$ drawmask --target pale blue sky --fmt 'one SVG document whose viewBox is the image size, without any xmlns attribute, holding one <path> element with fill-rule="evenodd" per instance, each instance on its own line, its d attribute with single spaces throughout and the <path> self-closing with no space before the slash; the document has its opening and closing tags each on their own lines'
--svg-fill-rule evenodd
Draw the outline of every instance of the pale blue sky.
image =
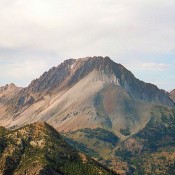
<svg viewBox="0 0 175 175">
<path fill-rule="evenodd" d="M 34 79 L 38 77 L 45 71 L 52 67 L 57 65 L 65 59 L 92 56 L 108 56 L 115 61 L 122 64 L 127 68 L 133 72 L 136 77 L 144 81 L 152 83 L 163 89 L 170 90 L 175 88 L 175 0 L 91 0 L 87 1 L 83 0 L 29 0 L 0 0 L 0 20 L 1 24 L 0 31 L 0 86 L 12 82 L 19 86 L 26 86 Z"/>
</svg>

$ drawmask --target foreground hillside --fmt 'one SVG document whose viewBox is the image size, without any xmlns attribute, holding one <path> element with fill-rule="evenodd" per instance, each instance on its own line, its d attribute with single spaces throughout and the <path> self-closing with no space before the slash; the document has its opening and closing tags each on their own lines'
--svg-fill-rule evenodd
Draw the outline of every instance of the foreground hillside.
<svg viewBox="0 0 175 175">
<path fill-rule="evenodd" d="M 27 125 L 19 129 L 12 131 L 7 130 L 1 126 L 0 131 L 0 174 L 7 175 L 27 175 L 75 175 L 84 175 L 82 174 L 91 175 L 109 175 L 116 174 L 111 172 L 106 168 L 99 164 L 95 161 L 84 154 L 76 151 L 70 146 L 66 143 L 56 130 L 49 125 L 45 123 L 36 123 L 34 124 Z"/>
</svg>

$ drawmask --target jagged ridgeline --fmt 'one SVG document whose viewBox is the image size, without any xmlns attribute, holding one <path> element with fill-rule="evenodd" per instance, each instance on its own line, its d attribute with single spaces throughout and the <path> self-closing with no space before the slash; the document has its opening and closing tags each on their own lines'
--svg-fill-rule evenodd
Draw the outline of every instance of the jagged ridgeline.
<svg viewBox="0 0 175 175">
<path fill-rule="evenodd" d="M 115 173 L 95 161 L 84 154 L 75 150 L 71 146 L 67 144 L 57 131 L 49 125 L 45 123 L 33 123 L 25 126 L 19 129 L 11 131 L 4 128 L 0 126 L 0 174 L 7 175 L 41 175 L 103 175 L 115 175 Z"/>
<path fill-rule="evenodd" d="M 86 128 L 95 128 L 100 127 L 115 132 L 120 137 L 137 132 L 139 130 L 144 127 L 146 123 L 150 120 L 152 107 L 155 105 L 162 105 L 170 107 L 174 107 L 174 103 L 167 92 L 158 88 L 155 85 L 141 81 L 134 76 L 130 71 L 120 64 L 114 62 L 108 57 L 89 57 L 85 58 L 73 59 L 66 60 L 62 63 L 46 72 L 37 79 L 33 80 L 27 88 L 18 88 L 11 84 L 0 89 L 0 109 L 1 113 L 0 120 L 2 126 L 9 127 L 18 127 L 28 123 L 40 121 L 45 121 L 55 127 L 59 131 L 68 131 Z"/>
</svg>

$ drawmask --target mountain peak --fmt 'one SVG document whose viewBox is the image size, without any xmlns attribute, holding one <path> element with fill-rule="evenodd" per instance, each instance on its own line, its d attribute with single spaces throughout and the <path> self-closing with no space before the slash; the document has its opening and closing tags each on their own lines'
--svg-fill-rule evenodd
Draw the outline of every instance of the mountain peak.
<svg viewBox="0 0 175 175">
<path fill-rule="evenodd" d="M 84 78 L 94 71 L 96 71 L 98 75 L 92 78 L 97 81 L 97 79 L 103 83 L 109 84 L 113 83 L 120 86 L 133 98 L 139 100 L 170 106 L 174 106 L 174 104 L 165 91 L 159 89 L 154 85 L 149 83 L 145 83 L 139 80 L 128 70 L 120 64 L 116 63 L 106 56 L 107 57 L 97 56 L 92 57 L 88 57 L 75 59 L 70 59 L 66 60 L 60 64 L 56 67 L 51 68 L 50 70 L 46 72 L 37 79 L 32 81 L 28 87 L 24 89 L 22 94 L 17 103 L 21 106 L 25 104 L 33 104 L 34 101 L 41 98 L 44 94 L 52 94 L 56 92 L 59 92 L 63 90 L 68 90 Z"/>
<path fill-rule="evenodd" d="M 65 64 L 69 65 L 69 66 L 74 64 L 76 61 L 77 60 L 72 58 L 70 59 L 65 60 L 63 63 L 60 64 L 66 65 Z"/>
<path fill-rule="evenodd" d="M 92 56 L 94 57 L 90 57 L 78 58 L 77 61 L 88 62 L 93 62 L 97 64 L 97 63 L 100 64 L 104 63 L 105 61 L 106 64 L 110 62 L 111 61 L 113 61 L 109 58 L 111 57 L 105 56 L 106 57 L 100 56 Z"/>
<path fill-rule="evenodd" d="M 18 87 L 13 83 L 9 83 L 11 84 L 7 84 L 4 86 L 0 87 L 0 88 L 4 90 L 4 91 L 10 89 L 14 89 Z"/>
<path fill-rule="evenodd" d="M 6 96 L 10 96 L 14 94 L 20 90 L 22 88 L 17 87 L 14 83 L 9 83 L 11 84 L 7 84 L 4 86 L 0 87 L 0 97 L 1 97 L 5 95 Z"/>
<path fill-rule="evenodd" d="M 35 80 L 31 82 L 31 83 L 28 88 L 28 91 L 33 92 L 37 92 L 50 91 L 59 88 L 59 89 L 64 87 L 67 85 L 71 85 L 75 83 L 79 80 L 81 79 L 93 70 L 96 69 L 101 69 L 101 70 L 105 69 L 108 70 L 105 68 L 109 67 L 108 71 L 106 71 L 106 73 L 111 71 L 112 66 L 109 66 L 112 61 L 109 57 L 103 57 L 99 56 L 97 57 L 93 56 L 95 57 L 88 57 L 76 59 L 70 59 L 66 60 L 56 67 L 51 68 L 49 71 L 45 72 L 42 76 Z"/>
<path fill-rule="evenodd" d="M 83 61 L 92 60 L 103 60 L 101 61 L 107 60 L 111 60 L 110 57 L 106 56 L 105 57 L 101 56 L 92 56 L 94 57 L 87 56 L 89 57 L 79 58 L 76 60 L 85 60 Z"/>
</svg>

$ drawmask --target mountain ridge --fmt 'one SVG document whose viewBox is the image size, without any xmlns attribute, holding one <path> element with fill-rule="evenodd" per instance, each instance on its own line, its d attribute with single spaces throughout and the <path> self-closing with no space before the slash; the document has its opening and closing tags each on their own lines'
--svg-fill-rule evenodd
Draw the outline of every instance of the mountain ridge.
<svg viewBox="0 0 175 175">
<path fill-rule="evenodd" d="M 47 121 L 60 130 L 65 128 L 69 129 L 80 129 L 84 127 L 109 127 L 109 129 L 113 129 L 120 134 L 119 132 L 120 128 L 113 128 L 109 125 L 103 125 L 103 123 L 122 120 L 127 120 L 129 119 L 122 119 L 122 116 L 129 115 L 136 124 L 133 123 L 132 129 L 141 122 L 143 126 L 150 118 L 149 114 L 151 110 L 151 105 L 165 105 L 170 107 L 174 107 L 174 103 L 170 98 L 168 93 L 163 90 L 158 89 L 157 86 L 138 80 L 133 74 L 120 64 L 114 62 L 108 57 L 86 57 L 88 58 L 72 59 L 66 60 L 56 67 L 51 68 L 50 70 L 46 72 L 37 79 L 32 81 L 29 86 L 20 90 L 16 95 L 9 99 L 6 99 L 6 104 L 0 97 L 0 110 L 3 112 L 0 120 L 3 119 L 4 126 L 12 127 L 18 125 L 20 125 L 34 121 L 40 121 L 44 120 Z M 140 115 L 136 104 L 141 105 L 148 112 L 144 117 L 143 113 L 140 118 L 133 118 L 133 114 L 137 117 Z M 111 102 L 114 106 L 118 104 L 124 106 L 125 106 L 117 116 L 118 111 L 114 110 L 114 108 L 109 109 L 109 105 Z M 124 98 L 111 94 L 111 98 L 108 98 L 107 92 L 112 90 L 114 94 L 122 93 Z M 120 124 L 124 128 L 129 127 L 126 121 Z M 95 105 L 99 98 L 104 99 L 102 103 Z M 78 126 L 76 123 L 75 120 L 80 120 L 82 125 Z M 99 117 L 102 113 L 106 114 Z M 103 89 L 107 89 L 105 93 Z M 83 91 L 83 94 L 78 93 Z M 132 102 L 135 106 L 131 105 Z"/>
<path fill-rule="evenodd" d="M 83 78 L 90 72 L 95 69 L 103 71 L 110 76 L 111 73 L 115 75 L 119 84 L 134 98 L 139 100 L 143 100 L 149 102 L 153 102 L 158 103 L 163 105 L 167 105 L 172 107 L 174 105 L 171 100 L 167 95 L 167 92 L 163 90 L 159 90 L 157 86 L 149 83 L 145 83 L 134 77 L 134 75 L 124 67 L 120 64 L 115 63 L 108 57 L 86 57 L 88 58 L 72 59 L 66 60 L 62 63 L 56 67 L 51 68 L 48 72 L 46 72 L 37 79 L 32 81 L 27 88 L 22 89 L 21 94 L 25 95 L 32 93 L 36 94 L 39 93 L 43 94 L 44 91 L 54 91 L 57 87 L 59 91 L 66 86 L 70 87 Z M 80 68 L 72 72 L 72 66 L 76 67 L 79 66 Z M 19 99 L 18 104 L 23 104 L 25 100 Z M 146 94 L 145 93 L 147 89 L 151 90 Z M 157 95 L 153 93 L 157 91 Z M 23 98 L 25 97 L 20 97 Z"/>
</svg>

